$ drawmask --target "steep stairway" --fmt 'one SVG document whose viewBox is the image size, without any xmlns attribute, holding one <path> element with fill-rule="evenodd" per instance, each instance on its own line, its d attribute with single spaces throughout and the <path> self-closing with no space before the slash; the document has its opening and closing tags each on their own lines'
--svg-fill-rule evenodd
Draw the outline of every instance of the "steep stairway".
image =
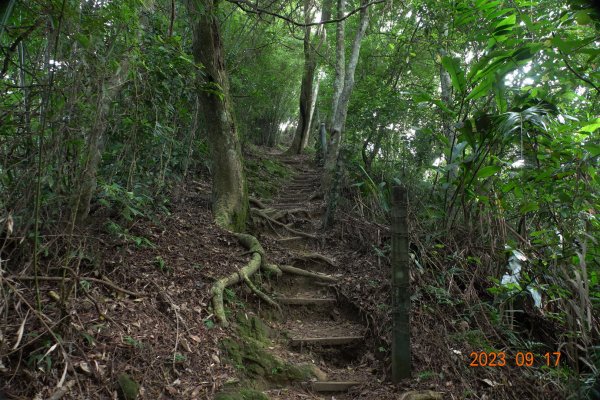
<svg viewBox="0 0 600 400">
<path fill-rule="evenodd" d="M 275 285 L 273 289 L 277 301 L 282 307 L 284 316 L 281 321 L 270 322 L 273 330 L 281 334 L 275 351 L 291 362 L 314 364 L 319 372 L 316 380 L 305 383 L 299 387 L 271 390 L 267 393 L 271 399 L 294 399 L 298 398 L 329 399 L 352 399 L 352 390 L 374 378 L 363 362 L 366 353 L 365 338 L 366 330 L 356 309 L 338 297 L 334 287 L 331 283 L 320 279 L 289 274 L 285 274 Z M 282 160 L 297 171 L 293 180 L 282 189 L 271 207 L 281 211 L 304 209 L 309 218 L 292 219 L 290 225 L 296 230 L 311 234 L 318 238 L 324 201 L 317 200 L 315 195 L 320 183 L 320 172 L 301 156 Z M 327 254 L 329 244 L 307 237 L 293 237 L 275 238 L 291 252 L 309 252 L 313 254 Z M 305 259 L 293 266 L 318 274 L 339 277 L 334 262 L 321 260 L 317 257 Z"/>
</svg>

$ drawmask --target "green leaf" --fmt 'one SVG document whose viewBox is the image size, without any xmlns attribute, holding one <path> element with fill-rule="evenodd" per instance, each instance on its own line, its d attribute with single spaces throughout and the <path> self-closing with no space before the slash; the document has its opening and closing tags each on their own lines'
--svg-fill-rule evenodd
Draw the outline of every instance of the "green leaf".
<svg viewBox="0 0 600 400">
<path fill-rule="evenodd" d="M 520 212 L 523 214 L 530 212 L 535 211 L 539 209 L 539 204 L 535 202 L 526 202 L 528 203 L 524 203 L 520 208 Z"/>
<path fill-rule="evenodd" d="M 460 93 L 465 93 L 466 83 L 465 75 L 462 70 L 458 59 L 447 56 L 443 56 L 442 59 L 442 64 L 444 68 L 450 76 L 453 87 Z"/>
<path fill-rule="evenodd" d="M 509 184 L 502 185 L 501 189 L 503 193 L 505 193 L 509 192 L 515 188 L 516 184 L 516 182 L 512 181 L 514 182 L 507 183 Z"/>
<path fill-rule="evenodd" d="M 600 155 L 600 145 L 592 144 L 585 144 L 583 147 L 589 152 L 591 157 L 595 157 L 599 155 Z"/>
<path fill-rule="evenodd" d="M 505 9 L 499 9 L 487 15 L 488 19 L 494 19 L 499 17 L 510 12 L 514 12 L 514 8 L 507 8 Z"/>
<path fill-rule="evenodd" d="M 493 81 L 490 77 L 487 77 L 481 81 L 469 94 L 466 98 L 466 100 L 472 100 L 480 98 L 486 96 L 490 91 L 492 87 Z"/>
<path fill-rule="evenodd" d="M 597 122 L 590 124 L 583 127 L 578 131 L 582 132 L 585 132 L 592 133 L 596 130 L 600 128 L 600 122 Z"/>
<path fill-rule="evenodd" d="M 495 81 L 493 86 L 494 90 L 495 99 L 499 113 L 505 113 L 507 110 L 507 101 L 505 93 L 504 79 L 503 75 L 498 74 Z"/>
<path fill-rule="evenodd" d="M 484 179 L 489 177 L 501 170 L 501 167 L 492 165 L 493 166 L 487 166 L 482 168 L 477 172 L 476 177 L 479 179 Z"/>
<path fill-rule="evenodd" d="M 516 23 L 516 14 L 513 14 L 505 18 L 497 24 L 496 25 L 494 29 L 496 31 L 503 29 L 512 28 Z"/>
</svg>

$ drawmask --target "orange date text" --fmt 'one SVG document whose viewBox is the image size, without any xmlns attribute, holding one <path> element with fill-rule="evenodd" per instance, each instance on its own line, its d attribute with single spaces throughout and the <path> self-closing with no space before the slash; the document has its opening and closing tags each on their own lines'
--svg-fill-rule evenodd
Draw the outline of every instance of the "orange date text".
<svg viewBox="0 0 600 400">
<path fill-rule="evenodd" d="M 538 355 L 531 352 L 517 352 L 514 356 L 510 356 L 504 352 L 471 352 L 469 357 L 470 359 L 469 367 L 503 367 L 507 366 L 526 367 L 541 366 L 558 367 L 560 362 L 561 354 L 560 352 L 548 352 L 542 355 Z"/>
</svg>

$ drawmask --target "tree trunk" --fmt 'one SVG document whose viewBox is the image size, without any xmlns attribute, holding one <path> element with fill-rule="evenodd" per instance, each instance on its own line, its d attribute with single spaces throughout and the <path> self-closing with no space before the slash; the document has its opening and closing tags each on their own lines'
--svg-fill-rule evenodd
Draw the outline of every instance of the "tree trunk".
<svg viewBox="0 0 600 400">
<path fill-rule="evenodd" d="M 193 32 L 193 39 L 192 43 L 194 59 L 203 66 L 202 81 L 200 85 L 198 96 L 206 125 L 212 161 L 212 207 L 215 220 L 218 225 L 236 231 L 244 230 L 248 212 L 248 198 L 239 138 L 233 116 L 229 90 L 229 83 L 225 68 L 221 36 L 216 13 L 219 1 L 207 0 L 188 0 L 187 5 Z"/>
<path fill-rule="evenodd" d="M 303 151 L 307 147 L 310 137 L 310 135 L 313 130 L 314 120 L 314 116 L 319 89 L 320 85 L 320 80 L 319 82 L 318 77 L 315 83 L 314 82 L 314 87 L 313 91 L 308 123 L 305 135 L 303 135 L 303 140 L 301 150 Z"/>
<path fill-rule="evenodd" d="M 316 99 L 318 92 L 318 77 L 315 83 L 315 77 L 317 68 L 316 53 L 314 46 L 319 44 L 311 42 L 311 26 L 305 27 L 304 44 L 304 64 L 299 109 L 300 110 L 298 123 L 291 146 L 286 153 L 289 154 L 301 154 L 306 147 L 309 138 Z M 311 23 L 310 0 L 305 0 L 304 8 L 305 24 Z M 326 32 L 322 25 L 317 28 L 315 39 L 323 42 L 326 34 Z"/>
<path fill-rule="evenodd" d="M 311 49 L 310 36 L 310 27 L 306 27 L 304 41 L 304 50 L 305 60 L 301 88 L 301 92 L 299 106 L 300 110 L 298 123 L 291 146 L 288 150 L 286 154 L 301 154 L 304 150 L 303 145 L 305 136 L 308 136 L 310 128 L 311 110 L 314 80 L 316 67 L 316 60 Z"/>
<path fill-rule="evenodd" d="M 444 105 L 450 109 L 452 109 L 452 89 L 450 76 L 441 63 L 440 64 L 440 80 L 441 100 Z M 453 162 L 452 155 L 452 150 L 454 146 L 454 138 L 452 133 L 451 122 L 448 115 L 443 110 L 439 110 L 441 118 L 442 132 L 450 145 L 450 150 L 446 156 L 446 163 L 449 167 Z M 447 55 L 444 41 L 447 40 L 448 34 L 448 23 L 444 23 L 443 30 L 440 35 L 440 48 L 439 53 L 441 58 Z M 448 181 L 450 182 L 454 180 L 457 173 L 457 169 L 450 167 L 448 171 Z"/>
<path fill-rule="evenodd" d="M 350 59 L 346 68 L 343 82 L 337 102 L 335 96 L 339 88 L 334 86 L 333 118 L 330 127 L 330 140 L 328 148 L 328 152 L 325 163 L 325 172 L 323 175 L 323 188 L 327 191 L 330 186 L 339 152 L 340 145 L 343 139 L 343 132 L 346 120 L 350 98 L 354 85 L 354 75 L 360 53 L 361 44 L 367 28 L 369 20 L 369 11 L 367 6 L 360 10 L 360 17 L 359 26 L 354 38 Z M 340 48 L 343 52 L 344 43 L 337 42 L 337 52 L 339 58 Z M 339 85 L 337 81 L 340 59 L 338 58 L 336 68 L 336 81 L 333 85 Z M 338 24 L 338 33 L 337 40 L 343 40 L 344 35 L 340 33 Z M 343 5 L 344 0 L 339 0 L 338 4 Z M 361 0 L 361 5 L 365 6 L 365 0 Z M 339 8 L 338 10 L 338 17 L 340 17 Z"/>
<path fill-rule="evenodd" d="M 87 138 L 87 153 L 83 170 L 79 178 L 79 188 L 73 200 L 73 209 L 75 222 L 78 226 L 85 221 L 90 211 L 91 200 L 96 190 L 97 184 L 97 171 L 101 160 L 101 156 L 103 148 L 107 117 L 111 108 L 110 106 L 113 100 L 117 95 L 127 75 L 129 61 L 126 57 L 121 63 L 117 72 L 112 78 L 107 81 L 100 82 L 97 97 L 97 112 L 94 121 Z"/>
<path fill-rule="evenodd" d="M 335 74 L 332 99 L 332 106 L 329 126 L 330 130 L 334 123 L 340 98 L 344 85 L 345 63 L 345 19 L 337 23 L 336 36 L 336 57 Z M 342 19 L 345 15 L 346 0 L 338 0 L 337 15 L 337 19 Z"/>
<path fill-rule="evenodd" d="M 365 170 L 370 174 L 371 172 L 372 164 L 379 151 L 381 147 L 381 143 L 383 136 L 385 132 L 385 128 L 380 125 L 372 131 L 372 132 L 364 142 L 362 150 L 362 155 L 363 161 L 365 165 Z M 372 143 L 374 145 L 372 151 L 368 154 L 368 145 Z M 373 138 L 373 131 L 375 135 L 375 140 L 372 142 Z"/>
</svg>

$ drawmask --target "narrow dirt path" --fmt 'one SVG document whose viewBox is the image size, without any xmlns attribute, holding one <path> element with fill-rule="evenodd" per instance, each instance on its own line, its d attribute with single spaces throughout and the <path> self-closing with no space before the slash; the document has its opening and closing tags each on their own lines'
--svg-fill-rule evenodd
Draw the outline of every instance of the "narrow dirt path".
<svg viewBox="0 0 600 400">
<path fill-rule="evenodd" d="M 265 391 L 271 399 L 350 399 L 355 397 L 351 393 L 363 384 L 372 380 L 373 376 L 362 363 L 366 348 L 364 340 L 366 330 L 356 309 L 339 299 L 331 283 L 318 279 L 285 273 L 272 288 L 278 302 L 283 307 L 283 319 L 269 324 L 280 335 L 273 350 L 281 357 L 292 363 L 311 363 L 317 367 L 317 379 L 298 386 Z M 319 231 L 323 209 L 323 201 L 314 199 L 320 180 L 320 172 L 305 156 L 281 158 L 283 162 L 297 172 L 291 183 L 281 189 L 271 208 L 283 212 L 292 211 L 286 225 L 289 229 L 277 225 L 270 236 L 295 256 L 294 266 L 312 272 L 334 276 L 338 275 L 335 261 L 327 257 L 328 248 L 334 247 L 335 243 L 321 243 Z M 292 233 L 292 230 L 314 235 L 316 239 Z"/>
</svg>

